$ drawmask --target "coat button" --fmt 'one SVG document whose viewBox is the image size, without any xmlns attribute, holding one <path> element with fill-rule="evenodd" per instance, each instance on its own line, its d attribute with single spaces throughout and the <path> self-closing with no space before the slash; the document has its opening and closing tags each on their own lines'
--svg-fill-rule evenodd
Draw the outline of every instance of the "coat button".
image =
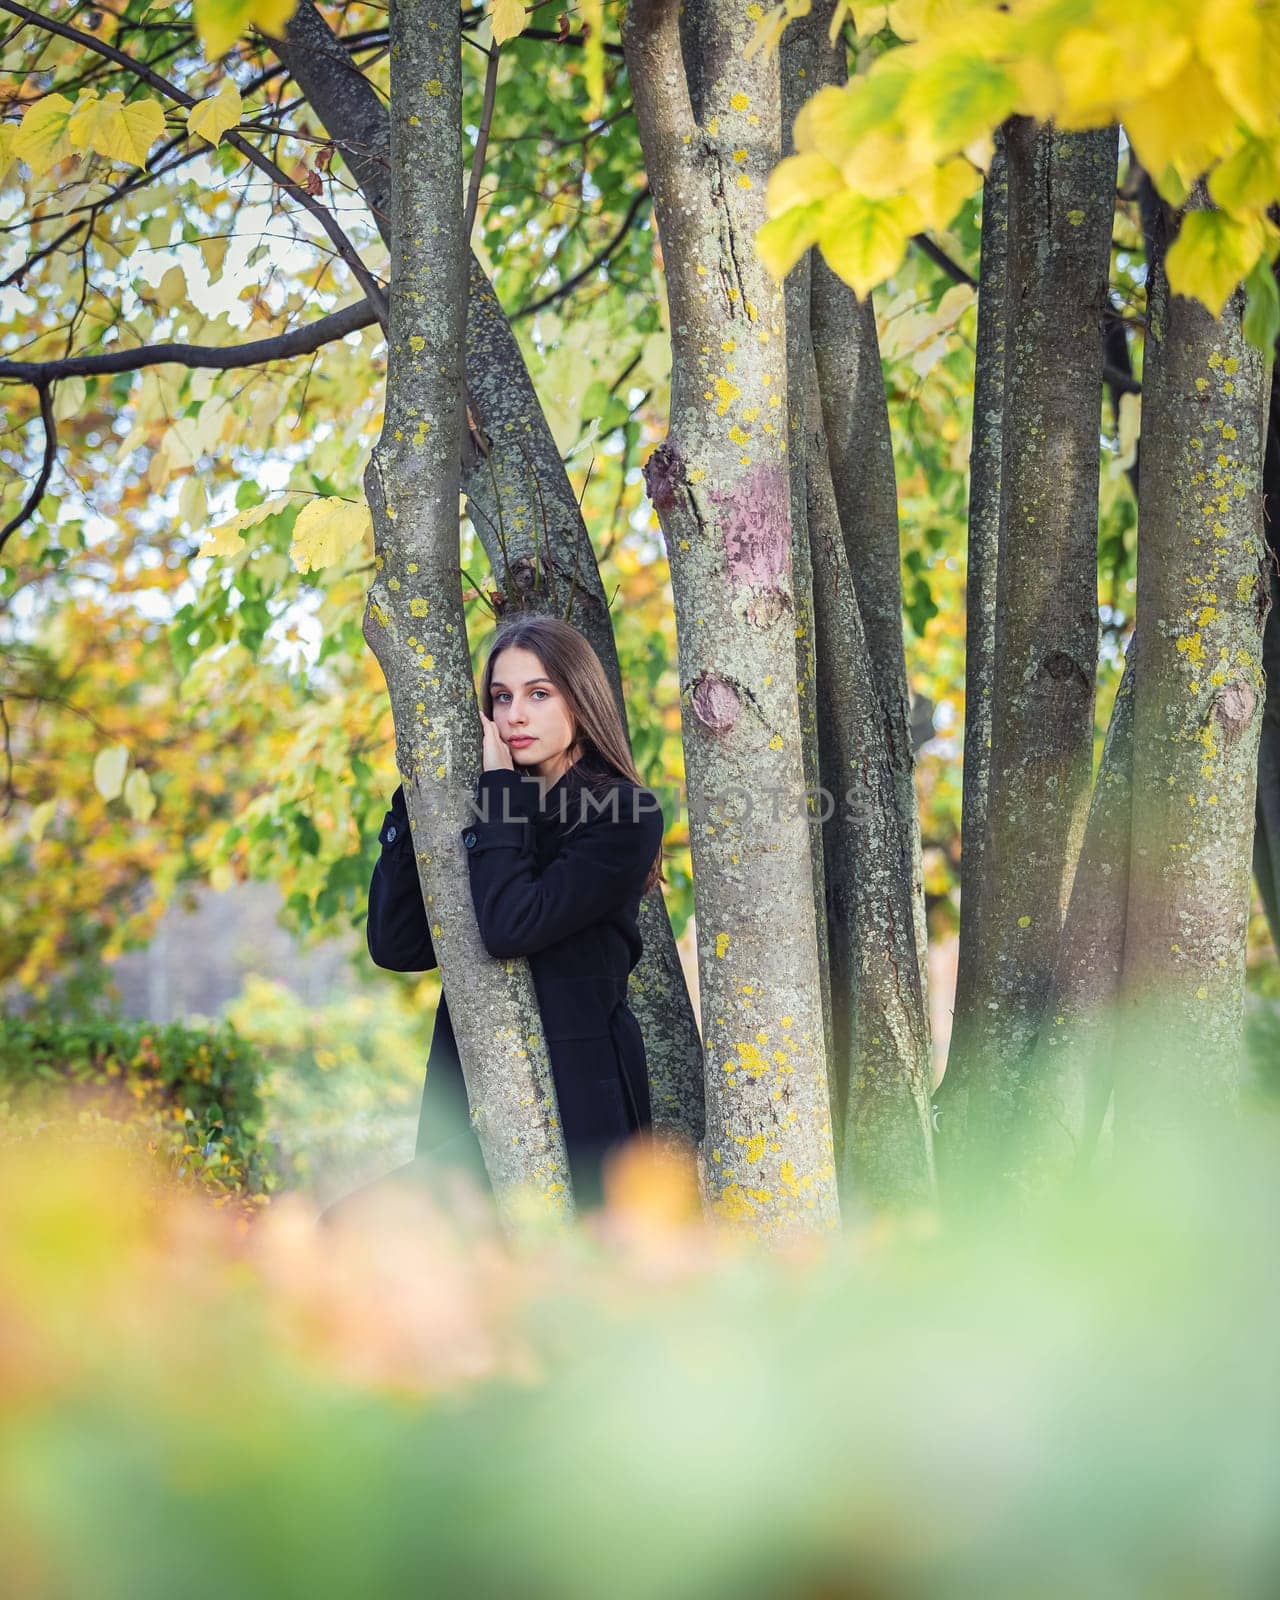
<svg viewBox="0 0 1280 1600">
<path fill-rule="evenodd" d="M 468 830 L 463 836 L 463 840 L 464 846 L 468 849 L 474 848 L 477 836 L 474 830 Z"/>
<path fill-rule="evenodd" d="M 386 843 L 392 843 L 396 839 L 399 829 L 393 824 L 386 829 Z"/>
</svg>

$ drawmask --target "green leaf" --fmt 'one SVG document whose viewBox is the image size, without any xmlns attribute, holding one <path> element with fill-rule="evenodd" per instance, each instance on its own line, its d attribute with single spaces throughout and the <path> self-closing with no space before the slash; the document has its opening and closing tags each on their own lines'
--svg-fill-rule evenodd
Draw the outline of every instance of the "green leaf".
<svg viewBox="0 0 1280 1600">
<path fill-rule="evenodd" d="M 764 223 L 755 234 L 755 245 L 761 262 L 774 278 L 782 279 L 818 238 L 826 210 L 826 202 L 818 201 L 802 206 L 795 206 Z"/>
<path fill-rule="evenodd" d="M 1248 225 L 1217 209 L 1197 209 L 1185 214 L 1178 237 L 1168 252 L 1167 270 L 1170 287 L 1174 293 L 1199 300 L 1218 318 L 1227 300 L 1258 259 L 1262 243 L 1261 227 Z"/>
<path fill-rule="evenodd" d="M 1263 209 L 1280 196 L 1280 163 L 1275 150 L 1263 140 L 1251 138 L 1212 171 L 1208 180 L 1210 194 L 1216 203 L 1228 211 Z"/>
<path fill-rule="evenodd" d="M 1257 262 L 1246 280 L 1247 298 L 1243 321 L 1243 331 L 1246 340 L 1268 356 L 1275 351 L 1280 334 L 1280 288 L 1277 284 L 1274 266 L 1264 254 Z"/>
<path fill-rule="evenodd" d="M 908 241 L 920 225 L 920 211 L 909 195 L 886 200 L 871 199 L 846 193 L 824 204 L 819 241 L 828 266 L 863 299 L 898 268 L 904 257 Z"/>
</svg>

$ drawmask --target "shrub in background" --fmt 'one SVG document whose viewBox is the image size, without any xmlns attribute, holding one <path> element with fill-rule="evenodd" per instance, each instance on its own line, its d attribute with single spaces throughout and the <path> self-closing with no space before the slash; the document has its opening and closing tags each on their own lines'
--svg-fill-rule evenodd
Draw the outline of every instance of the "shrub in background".
<svg viewBox="0 0 1280 1600">
<path fill-rule="evenodd" d="M 197 1027 L 89 1018 L 68 1022 L 45 1015 L 0 1017 L 0 1140 L 29 1140 L 49 1134 L 134 1147 L 171 1179 L 193 1183 L 224 1203 L 235 1196 L 259 1204 L 276 1181 L 264 1136 L 260 1054 L 228 1024 Z"/>
</svg>

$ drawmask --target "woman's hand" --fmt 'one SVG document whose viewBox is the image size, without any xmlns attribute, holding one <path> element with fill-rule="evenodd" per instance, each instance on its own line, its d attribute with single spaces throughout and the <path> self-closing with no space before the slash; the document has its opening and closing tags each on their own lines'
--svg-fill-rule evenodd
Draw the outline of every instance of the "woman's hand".
<svg viewBox="0 0 1280 1600">
<path fill-rule="evenodd" d="M 514 765 L 509 747 L 504 743 L 498 731 L 496 723 L 480 711 L 484 734 L 483 771 L 504 770 L 514 771 Z"/>
</svg>

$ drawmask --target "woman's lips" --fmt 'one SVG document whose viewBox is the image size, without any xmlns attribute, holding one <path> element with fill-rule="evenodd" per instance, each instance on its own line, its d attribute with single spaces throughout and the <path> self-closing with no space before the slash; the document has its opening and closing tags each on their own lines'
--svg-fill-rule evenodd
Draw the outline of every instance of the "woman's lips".
<svg viewBox="0 0 1280 1600">
<path fill-rule="evenodd" d="M 523 736 L 519 737 L 514 737 L 509 740 L 510 747 L 522 747 L 536 741 L 530 736 Z"/>
</svg>

